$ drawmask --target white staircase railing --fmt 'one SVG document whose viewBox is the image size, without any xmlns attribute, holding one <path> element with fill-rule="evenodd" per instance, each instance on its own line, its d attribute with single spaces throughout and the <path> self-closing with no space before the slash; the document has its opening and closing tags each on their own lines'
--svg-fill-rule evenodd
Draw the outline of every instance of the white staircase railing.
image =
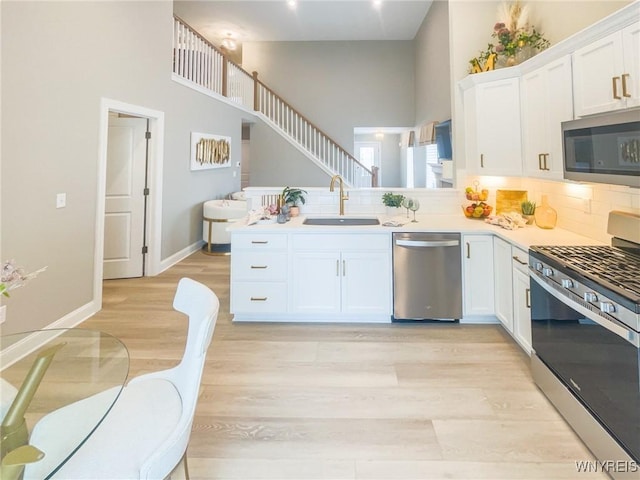
<svg viewBox="0 0 640 480">
<path fill-rule="evenodd" d="M 206 89 L 225 97 L 232 102 L 262 114 L 272 126 L 282 133 L 331 175 L 339 174 L 350 187 L 364 187 L 377 186 L 377 169 L 369 170 L 337 143 L 258 79 L 256 71 L 252 75 L 224 56 L 222 52 L 210 43 L 179 18 L 174 16 L 173 43 L 174 58 L 173 63 L 173 73 Z"/>
</svg>

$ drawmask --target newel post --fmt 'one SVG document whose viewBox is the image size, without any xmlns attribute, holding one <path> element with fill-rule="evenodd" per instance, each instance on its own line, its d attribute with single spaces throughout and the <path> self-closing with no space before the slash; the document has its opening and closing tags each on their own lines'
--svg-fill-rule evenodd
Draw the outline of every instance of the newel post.
<svg viewBox="0 0 640 480">
<path fill-rule="evenodd" d="M 254 111 L 259 111 L 259 98 L 258 77 L 258 72 L 253 70 L 252 74 L 254 83 Z"/>
</svg>

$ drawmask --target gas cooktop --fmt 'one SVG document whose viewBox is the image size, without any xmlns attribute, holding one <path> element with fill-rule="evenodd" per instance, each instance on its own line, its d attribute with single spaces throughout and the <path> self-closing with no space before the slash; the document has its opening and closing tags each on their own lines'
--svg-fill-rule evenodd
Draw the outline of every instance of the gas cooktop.
<svg viewBox="0 0 640 480">
<path fill-rule="evenodd" d="M 614 290 L 640 305 L 640 257 L 615 247 L 607 246 L 533 246 L 530 250 L 544 254 L 548 259 L 553 260 L 561 267 L 570 269 L 606 288 Z"/>
</svg>

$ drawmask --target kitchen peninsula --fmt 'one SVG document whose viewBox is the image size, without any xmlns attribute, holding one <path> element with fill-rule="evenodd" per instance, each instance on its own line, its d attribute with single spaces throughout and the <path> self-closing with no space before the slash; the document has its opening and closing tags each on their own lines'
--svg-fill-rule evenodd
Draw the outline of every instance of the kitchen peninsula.
<svg viewBox="0 0 640 480">
<path fill-rule="evenodd" d="M 506 230 L 479 220 L 468 219 L 460 214 L 417 215 L 418 222 L 412 224 L 403 214 L 392 218 L 406 223 L 396 227 L 382 226 L 389 218 L 382 215 L 324 215 L 328 218 L 378 217 L 381 225 L 349 226 L 306 225 L 304 214 L 284 224 L 247 225 L 239 222 L 230 227 L 232 246 L 231 269 L 231 310 L 235 321 L 293 322 L 332 322 L 387 323 L 391 321 L 392 305 L 392 232 L 454 232 L 462 234 L 463 314 L 462 323 L 497 323 L 499 318 L 512 333 L 515 327 L 511 319 L 502 320 L 499 310 L 500 298 L 512 295 L 511 282 L 512 257 L 527 265 L 529 245 L 544 245 L 598 244 L 602 242 L 560 229 L 544 230 L 532 225 L 515 230 Z M 525 331 L 521 344 L 526 351 L 530 341 Z M 508 275 L 508 284 L 502 285 L 503 273 Z M 320 215 L 308 215 L 316 219 Z"/>
</svg>

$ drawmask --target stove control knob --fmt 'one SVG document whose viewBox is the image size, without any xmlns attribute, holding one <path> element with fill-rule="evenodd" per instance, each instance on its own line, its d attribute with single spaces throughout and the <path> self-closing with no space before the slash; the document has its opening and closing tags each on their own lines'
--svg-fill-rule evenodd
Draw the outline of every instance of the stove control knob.
<svg viewBox="0 0 640 480">
<path fill-rule="evenodd" d="M 543 268 L 543 264 L 540 262 L 536 262 L 535 265 L 535 270 L 539 272 L 542 272 Z"/>
<path fill-rule="evenodd" d="M 574 282 L 570 279 L 562 279 L 561 282 L 562 287 L 566 289 L 574 288 Z"/>
<path fill-rule="evenodd" d="M 598 301 L 598 297 L 597 297 L 596 293 L 592 292 L 585 292 L 584 295 L 584 300 L 587 302 L 591 302 L 593 303 Z"/>
<path fill-rule="evenodd" d="M 600 302 L 600 310 L 605 313 L 613 313 L 617 310 L 614 304 L 610 302 Z"/>
<path fill-rule="evenodd" d="M 550 268 L 549 267 L 545 267 L 542 272 L 545 277 L 551 277 L 554 275 L 554 271 Z"/>
</svg>

